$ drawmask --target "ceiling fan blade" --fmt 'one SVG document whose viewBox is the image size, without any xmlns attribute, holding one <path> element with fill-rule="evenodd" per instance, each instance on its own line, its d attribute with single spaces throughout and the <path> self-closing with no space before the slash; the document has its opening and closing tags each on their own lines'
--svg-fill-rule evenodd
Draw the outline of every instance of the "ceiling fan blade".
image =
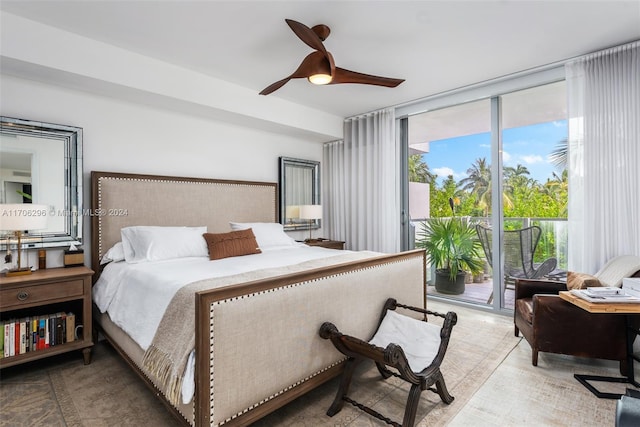
<svg viewBox="0 0 640 427">
<path fill-rule="evenodd" d="M 262 95 L 267 95 L 277 90 L 283 86 L 290 80 L 291 80 L 291 77 L 287 77 L 283 79 L 271 84 L 264 89 L 258 94 Z"/>
<path fill-rule="evenodd" d="M 332 64 L 322 52 L 316 51 L 307 55 L 295 71 L 289 76 L 268 86 L 259 93 L 261 95 L 267 95 L 284 86 L 289 80 L 299 78 L 307 78 L 320 70 L 325 70 L 325 72 L 329 73 Z M 331 55 L 327 52 L 329 56 Z"/>
<path fill-rule="evenodd" d="M 404 79 L 399 79 L 369 75 L 344 69 L 339 67 L 335 67 L 335 72 L 332 80 L 330 84 L 350 83 L 376 85 L 387 87 L 395 87 L 404 82 Z"/>
<path fill-rule="evenodd" d="M 306 44 L 313 49 L 317 50 L 321 52 L 326 55 L 326 50 L 320 38 L 312 29 L 301 23 L 290 19 L 285 19 L 286 22 L 296 35 Z"/>
</svg>

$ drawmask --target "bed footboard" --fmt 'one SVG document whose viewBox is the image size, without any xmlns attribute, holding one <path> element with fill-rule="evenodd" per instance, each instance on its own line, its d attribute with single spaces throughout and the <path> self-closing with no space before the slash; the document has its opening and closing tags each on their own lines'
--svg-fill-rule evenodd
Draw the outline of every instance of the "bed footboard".
<svg viewBox="0 0 640 427">
<path fill-rule="evenodd" d="M 330 321 L 350 335 L 368 337 L 374 334 L 384 302 L 390 296 L 405 304 L 426 307 L 425 256 L 422 249 L 360 261 L 196 293 L 196 389 L 195 404 L 196 426 L 246 425 L 259 419 L 338 374 L 342 367 L 343 356 L 327 341 L 319 338 L 318 330 L 323 321 Z"/>
</svg>

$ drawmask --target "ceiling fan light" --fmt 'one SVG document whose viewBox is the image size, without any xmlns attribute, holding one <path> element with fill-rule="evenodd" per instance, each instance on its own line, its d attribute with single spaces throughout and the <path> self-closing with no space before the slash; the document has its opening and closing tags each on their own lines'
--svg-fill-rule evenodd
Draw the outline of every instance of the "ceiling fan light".
<svg viewBox="0 0 640 427">
<path fill-rule="evenodd" d="M 308 77 L 309 82 L 310 82 L 317 85 L 324 85 L 330 83 L 332 79 L 332 75 L 321 73 L 317 73 L 319 74 L 314 74 Z"/>
</svg>

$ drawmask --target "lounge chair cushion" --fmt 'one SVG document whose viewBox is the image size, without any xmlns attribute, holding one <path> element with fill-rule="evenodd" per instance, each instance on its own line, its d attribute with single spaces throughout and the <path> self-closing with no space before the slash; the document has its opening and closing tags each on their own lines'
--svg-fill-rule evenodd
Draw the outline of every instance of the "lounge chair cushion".
<svg viewBox="0 0 640 427">
<path fill-rule="evenodd" d="M 602 286 L 602 285 L 598 278 L 589 274 L 569 271 L 567 274 L 567 290 L 578 289 L 585 289 L 589 287 L 598 287 Z"/>
</svg>

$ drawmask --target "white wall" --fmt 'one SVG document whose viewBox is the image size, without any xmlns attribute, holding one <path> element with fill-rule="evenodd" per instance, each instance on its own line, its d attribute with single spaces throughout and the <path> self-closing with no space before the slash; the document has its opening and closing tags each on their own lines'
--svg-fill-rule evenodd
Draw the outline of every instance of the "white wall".
<svg viewBox="0 0 640 427">
<path fill-rule="evenodd" d="M 208 76 L 37 22 L 0 11 L 0 82 L 1 94 L 0 113 L 5 116 L 82 127 L 84 140 L 84 207 L 90 207 L 89 173 L 93 170 L 278 182 L 278 156 L 321 160 L 322 150 L 321 143 L 342 138 L 343 118 L 274 97 L 259 96 L 255 91 Z M 89 221 L 85 221 L 83 240 L 86 260 L 90 259 L 89 248 L 90 238 Z M 48 254 L 48 267 L 50 259 L 63 259 L 57 254 Z M 302 231 L 292 237 L 305 238 Z"/>
<path fill-rule="evenodd" d="M 0 80 L 2 90 L 0 112 L 4 116 L 75 126 L 83 128 L 84 196 L 84 208 L 90 207 L 90 194 L 89 175 L 92 170 L 231 179 L 278 182 L 278 156 L 293 157 L 321 161 L 323 144 L 282 134 L 268 132 L 162 109 L 2 74 Z M 89 218 L 85 218 L 84 233 L 85 263 L 89 260 L 90 233 Z M 37 265 L 35 254 L 31 254 L 31 265 Z M 304 238 L 304 232 L 291 236 Z M 51 258 L 58 258 L 57 254 L 51 254 Z"/>
<path fill-rule="evenodd" d="M 161 106 L 234 124 L 273 132 L 300 135 L 323 142 L 341 138 L 343 118 L 282 99 L 277 96 L 260 96 L 255 89 L 250 89 L 111 45 L 4 12 L 0 10 L 0 73 L 90 92 L 149 105 Z"/>
</svg>

